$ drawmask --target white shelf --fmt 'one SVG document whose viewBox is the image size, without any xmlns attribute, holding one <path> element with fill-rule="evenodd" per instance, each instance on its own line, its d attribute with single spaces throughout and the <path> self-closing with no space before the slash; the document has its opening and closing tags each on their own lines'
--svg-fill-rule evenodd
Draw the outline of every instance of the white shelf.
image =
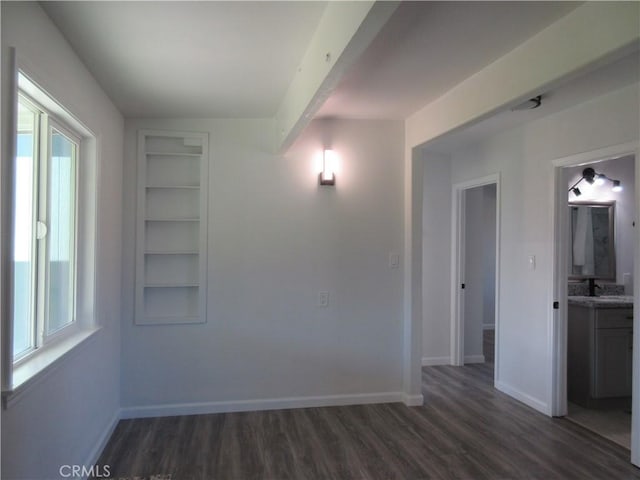
<svg viewBox="0 0 640 480">
<path fill-rule="evenodd" d="M 136 323 L 139 325 L 174 325 L 178 324 L 182 325 L 189 324 L 199 324 L 204 322 L 200 316 L 148 316 L 144 317 L 138 318 Z"/>
<path fill-rule="evenodd" d="M 193 250 L 185 250 L 181 251 L 179 250 L 177 251 L 145 251 L 144 254 L 147 255 L 199 255 L 199 251 Z"/>
<path fill-rule="evenodd" d="M 202 153 L 190 153 L 170 152 L 147 152 L 144 154 L 148 157 L 156 156 L 161 157 L 191 157 L 195 158 L 202 157 Z"/>
<path fill-rule="evenodd" d="M 180 189 L 197 190 L 201 189 L 199 185 L 148 185 L 144 188 L 151 189 Z"/>
<path fill-rule="evenodd" d="M 208 164 L 208 135 L 190 132 L 145 131 L 139 131 L 138 143 L 138 179 L 136 273 L 136 307 L 135 324 L 142 325 L 190 324 L 206 322 L 207 206 Z"/>
<path fill-rule="evenodd" d="M 191 218 L 146 218 L 145 221 L 148 222 L 199 222 L 201 218 L 193 217 Z"/>
</svg>

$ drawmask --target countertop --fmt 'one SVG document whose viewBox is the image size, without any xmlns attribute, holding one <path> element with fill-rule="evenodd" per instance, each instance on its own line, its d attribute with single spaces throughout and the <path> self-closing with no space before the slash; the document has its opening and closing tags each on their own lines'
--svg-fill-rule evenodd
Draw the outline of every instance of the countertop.
<svg viewBox="0 0 640 480">
<path fill-rule="evenodd" d="M 633 308 L 633 296 L 627 295 L 612 295 L 610 296 L 597 296 L 593 297 L 589 296 L 568 296 L 568 303 L 570 304 L 594 308 Z"/>
</svg>

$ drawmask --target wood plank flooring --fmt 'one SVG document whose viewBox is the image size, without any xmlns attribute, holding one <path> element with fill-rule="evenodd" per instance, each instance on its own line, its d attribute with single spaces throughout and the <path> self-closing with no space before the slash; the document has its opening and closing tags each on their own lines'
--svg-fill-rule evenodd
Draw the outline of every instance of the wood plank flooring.
<svg viewBox="0 0 640 480">
<path fill-rule="evenodd" d="M 120 421 L 99 462 L 110 466 L 113 477 L 171 474 L 173 480 L 246 479 L 474 479 L 640 479 L 640 471 L 630 464 L 627 450 L 566 420 L 545 417 L 494 389 L 492 363 L 461 367 L 441 366 L 423 368 L 424 407 L 411 408 L 396 404 L 317 408 L 126 420 Z"/>
<path fill-rule="evenodd" d="M 592 431 L 628 449 L 630 448 L 631 438 L 631 410 L 620 406 L 620 408 L 594 409 L 587 409 L 581 406 L 569 402 L 567 419 Z"/>
</svg>

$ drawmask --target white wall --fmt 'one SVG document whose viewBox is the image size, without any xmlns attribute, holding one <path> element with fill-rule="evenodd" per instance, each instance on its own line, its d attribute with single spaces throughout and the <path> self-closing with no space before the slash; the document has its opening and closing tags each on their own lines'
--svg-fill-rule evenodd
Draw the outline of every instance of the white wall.
<svg viewBox="0 0 640 480">
<path fill-rule="evenodd" d="M 6 58 L 8 47 L 15 47 L 21 62 L 28 68 L 34 79 L 97 135 L 99 151 L 98 234 L 99 246 L 96 270 L 98 295 L 96 309 L 98 323 L 103 327 L 94 337 L 68 355 L 2 412 L 2 478 L 57 479 L 59 466 L 66 464 L 85 464 L 94 460 L 119 411 L 120 331 L 121 194 L 123 131 L 123 119 L 40 7 L 35 3 L 2 2 L 2 55 Z M 6 97 L 3 95 L 3 123 L 7 122 Z M 10 72 L 3 68 L 1 82 L 6 83 Z M 7 138 L 3 136 L 3 149 L 7 144 Z"/>
<path fill-rule="evenodd" d="M 638 84 L 610 93 L 569 109 L 502 133 L 453 153 L 450 179 L 444 174 L 441 181 L 454 184 L 496 173 L 501 174 L 501 227 L 500 238 L 501 252 L 498 314 L 499 324 L 496 340 L 500 343 L 497 387 L 543 412 L 549 412 L 550 377 L 549 328 L 552 316 L 552 239 L 553 159 L 639 139 Z M 433 245 L 438 251 L 431 254 L 449 257 L 449 241 Z M 531 254 L 536 256 L 536 270 L 529 270 L 528 258 Z M 442 335 L 430 341 L 448 345 L 449 337 Z M 449 302 L 449 294 L 444 294 L 440 301 Z M 425 310 L 436 307 L 425 303 Z M 425 204 L 428 209 L 440 206 Z M 444 316 L 440 322 L 449 322 Z M 445 332 L 444 326 L 438 331 Z"/>
<path fill-rule="evenodd" d="M 482 214 L 484 218 L 482 235 L 483 243 L 483 329 L 495 328 L 495 291 L 496 269 L 496 223 L 497 219 L 496 215 L 497 189 L 495 184 L 486 186 L 483 188 L 483 210 Z"/>
<path fill-rule="evenodd" d="M 449 300 L 451 276 L 451 161 L 449 156 L 428 152 L 423 152 L 424 167 L 423 172 L 422 244 L 423 274 L 423 296 L 422 365 L 450 364 L 451 360 L 450 355 L 450 304 Z"/>
<path fill-rule="evenodd" d="M 285 157 L 270 154 L 273 122 L 265 120 L 127 120 L 125 138 L 125 219 L 123 288 L 124 296 L 122 393 L 126 415 L 167 414 L 355 401 L 397 400 L 402 387 L 402 268 L 389 269 L 389 254 L 393 251 L 402 254 L 403 191 L 402 176 L 403 130 L 401 122 L 314 121 Z M 135 168 L 135 134 L 140 127 L 208 132 L 210 136 L 208 313 L 207 324 L 182 326 L 135 326 L 133 320 Z M 314 159 L 325 143 L 342 157 L 336 187 L 319 187 Z M 316 308 L 318 291 L 330 292 L 330 307 Z"/>
<path fill-rule="evenodd" d="M 607 160 L 589 165 L 599 173 L 604 173 L 610 178 L 620 180 L 623 187 L 622 192 L 612 192 L 609 183 L 601 187 L 591 186 L 584 181 L 579 184 L 582 195 L 578 198 L 573 193 L 569 193 L 568 201 L 615 201 L 615 234 L 616 256 L 616 283 L 623 285 L 623 277 L 625 273 L 633 274 L 634 236 L 634 228 L 633 223 L 636 218 L 635 195 L 635 156 L 627 156 L 619 159 Z M 584 165 L 567 168 L 568 188 L 581 178 Z"/>
</svg>

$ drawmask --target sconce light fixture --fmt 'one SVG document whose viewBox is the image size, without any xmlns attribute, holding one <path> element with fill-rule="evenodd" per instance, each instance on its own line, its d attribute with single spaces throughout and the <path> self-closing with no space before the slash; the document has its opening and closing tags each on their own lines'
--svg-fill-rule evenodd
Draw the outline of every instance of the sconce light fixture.
<svg viewBox="0 0 640 480">
<path fill-rule="evenodd" d="M 335 186 L 335 180 L 336 156 L 334 151 L 326 149 L 323 151 L 322 164 L 322 170 L 319 175 L 319 184 L 326 186 Z"/>
<path fill-rule="evenodd" d="M 603 185 L 608 181 L 612 182 L 612 186 L 611 190 L 614 192 L 618 192 L 622 191 L 621 181 L 615 180 L 608 177 L 604 174 L 600 174 L 596 173 L 594 169 L 590 167 L 588 167 L 583 170 L 581 178 L 569 188 L 568 192 L 573 192 L 575 196 L 580 196 L 582 193 L 577 186 L 580 182 L 585 181 L 590 185 L 594 184 L 598 186 Z"/>
</svg>

